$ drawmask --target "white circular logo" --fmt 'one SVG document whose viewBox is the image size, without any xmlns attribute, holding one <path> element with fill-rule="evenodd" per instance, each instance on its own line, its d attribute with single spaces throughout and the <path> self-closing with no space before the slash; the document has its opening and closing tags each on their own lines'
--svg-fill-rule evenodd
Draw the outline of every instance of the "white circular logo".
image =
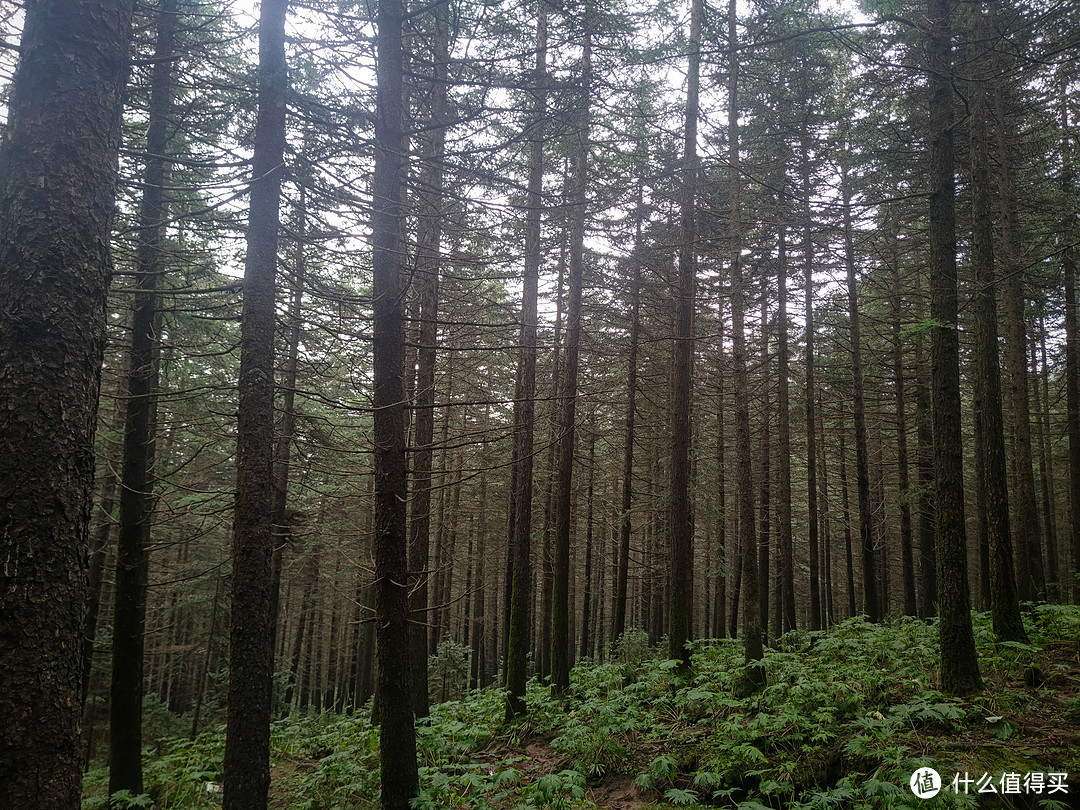
<svg viewBox="0 0 1080 810">
<path fill-rule="evenodd" d="M 940 776 L 937 771 L 931 768 L 922 768 L 915 771 L 911 776 L 910 785 L 911 789 L 916 796 L 922 799 L 928 799 L 935 796 L 940 792 L 942 785 Z"/>
</svg>

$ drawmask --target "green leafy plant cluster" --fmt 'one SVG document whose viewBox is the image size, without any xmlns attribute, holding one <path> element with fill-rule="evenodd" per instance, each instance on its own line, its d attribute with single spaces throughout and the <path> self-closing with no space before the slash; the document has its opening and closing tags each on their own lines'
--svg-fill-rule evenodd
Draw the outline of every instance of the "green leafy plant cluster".
<svg viewBox="0 0 1080 810">
<path fill-rule="evenodd" d="M 535 680 L 528 685 L 526 717 L 505 723 L 503 690 L 490 688 L 432 706 L 431 717 L 416 726 L 421 781 L 416 810 L 566 810 L 596 807 L 590 789 L 614 777 L 632 784 L 654 808 L 723 807 L 751 810 L 823 810 L 836 807 L 890 810 L 976 807 L 977 796 L 944 791 L 932 800 L 917 800 L 906 787 L 913 771 L 930 765 L 942 773 L 1050 769 L 1077 770 L 1075 762 L 1042 762 L 1019 743 L 1021 721 L 1015 713 L 1049 695 L 1054 685 L 1079 685 L 1073 654 L 1050 657 L 1048 650 L 1078 647 L 1080 608 L 1036 607 L 1029 616 L 1030 644 L 997 643 L 985 615 L 975 617 L 986 690 L 962 702 L 936 691 L 937 630 L 935 624 L 906 618 L 875 625 L 856 617 L 822 633 L 795 632 L 778 639 L 760 661 L 767 675 L 766 687 L 749 697 L 741 696 L 742 649 L 732 640 L 696 642 L 689 674 L 647 645 L 647 638 L 635 633 L 610 664 L 583 663 L 572 671 L 570 694 L 557 698 Z M 272 749 L 277 806 L 310 810 L 368 810 L 379 806 L 378 735 L 366 712 L 344 717 L 325 713 L 292 718 L 275 724 Z M 206 788 L 219 782 L 224 736 L 220 729 L 191 740 L 173 739 L 147 750 L 147 794 L 115 797 L 114 804 L 126 807 L 215 808 L 221 798 Z M 105 772 L 99 768 L 88 774 L 85 810 L 105 807 Z M 1062 717 L 1080 723 L 1080 699 L 1062 700 Z M 1040 671 L 1046 683 L 1023 686 L 1032 671 Z"/>
</svg>

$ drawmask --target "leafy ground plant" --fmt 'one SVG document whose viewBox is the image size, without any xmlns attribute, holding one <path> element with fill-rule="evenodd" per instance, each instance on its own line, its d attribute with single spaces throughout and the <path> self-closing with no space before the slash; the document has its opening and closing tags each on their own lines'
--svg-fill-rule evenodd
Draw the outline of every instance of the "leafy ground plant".
<svg viewBox="0 0 1080 810">
<path fill-rule="evenodd" d="M 562 810 L 604 808 L 623 810 L 721 807 L 739 810 L 887 810 L 991 807 L 1057 810 L 1074 806 L 1080 786 L 1080 608 L 1036 607 L 1028 615 L 1030 645 L 997 644 L 986 616 L 975 616 L 985 690 L 963 701 L 950 698 L 936 690 L 937 630 L 935 624 L 902 617 L 879 625 L 853 618 L 823 633 L 788 633 L 763 655 L 767 686 L 749 698 L 738 695 L 743 653 L 733 640 L 697 642 L 690 676 L 633 636 L 620 650 L 620 660 L 574 668 L 569 696 L 555 700 L 539 682 L 529 684 L 526 717 L 504 724 L 502 689 L 480 690 L 433 706 L 430 720 L 417 728 L 422 780 L 416 810 Z M 274 725 L 271 806 L 277 810 L 373 810 L 379 805 L 378 734 L 363 711 L 350 716 L 323 714 L 290 718 Z M 216 807 L 220 797 L 206 789 L 219 778 L 223 733 L 219 730 L 188 740 L 161 740 L 146 751 L 147 795 L 118 797 L 132 807 L 199 808 Z M 990 804 L 972 787 L 956 793 L 950 783 L 965 774 L 972 779 L 1051 772 L 1068 773 L 1070 794 L 1044 792 L 1023 803 L 1001 794 Z M 932 799 L 917 799 L 908 785 L 915 770 L 937 769 L 947 787 Z M 87 776 L 85 810 L 105 807 L 106 771 L 100 763 Z"/>
</svg>

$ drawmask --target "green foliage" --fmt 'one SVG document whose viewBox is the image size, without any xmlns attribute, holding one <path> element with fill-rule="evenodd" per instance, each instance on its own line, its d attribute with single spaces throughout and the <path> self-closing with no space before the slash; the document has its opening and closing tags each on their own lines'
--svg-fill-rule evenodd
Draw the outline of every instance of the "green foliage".
<svg viewBox="0 0 1080 810">
<path fill-rule="evenodd" d="M 430 657 L 428 666 L 429 682 L 429 696 L 432 703 L 461 699 L 467 692 L 471 649 L 450 639 L 446 639 L 439 644 L 436 654 Z"/>
<path fill-rule="evenodd" d="M 485 689 L 433 706 L 430 721 L 416 727 L 421 787 L 412 805 L 417 810 L 567 810 L 594 807 L 588 788 L 613 772 L 625 773 L 656 808 L 716 806 L 756 809 L 822 810 L 849 807 L 885 810 L 976 807 L 976 797 L 944 791 L 932 800 L 914 802 L 907 785 L 913 770 L 930 765 L 944 775 L 958 771 L 987 772 L 1036 767 L 1021 741 L 1019 718 L 1001 709 L 1035 699 L 1029 692 L 992 687 L 964 702 L 935 690 L 936 625 L 904 618 L 878 625 L 852 618 L 823 634 L 788 634 L 761 659 L 768 676 L 768 687 L 751 697 L 736 696 L 741 649 L 730 641 L 696 644 L 691 677 L 680 675 L 633 636 L 620 663 L 580 665 L 572 671 L 569 697 L 557 700 L 535 680 L 527 686 L 527 718 L 504 725 L 504 690 Z M 351 716 L 324 714 L 293 718 L 274 724 L 272 742 L 276 794 L 287 796 L 289 807 L 306 810 L 375 810 L 379 796 L 378 732 L 365 713 Z M 224 737 L 220 729 L 191 740 L 174 739 L 147 753 L 147 791 L 160 808 L 209 808 L 217 805 L 206 784 L 218 785 Z M 1007 668 L 1016 676 L 1027 666 L 1047 667 L 1045 645 L 1075 644 L 1077 607 L 1036 611 L 1029 645 L 998 644 L 988 632 L 989 617 L 975 616 L 984 669 Z M 107 775 L 100 768 L 87 774 L 84 810 L 105 808 Z M 961 757 L 934 740 L 951 740 L 962 733 L 970 741 Z M 1065 715 L 1080 716 L 1080 701 L 1065 702 Z M 534 761 L 520 751 L 544 748 L 547 755 Z M 147 806 L 143 797 L 124 797 L 131 807 Z M 625 667 L 632 662 L 635 676 L 628 682 Z"/>
</svg>

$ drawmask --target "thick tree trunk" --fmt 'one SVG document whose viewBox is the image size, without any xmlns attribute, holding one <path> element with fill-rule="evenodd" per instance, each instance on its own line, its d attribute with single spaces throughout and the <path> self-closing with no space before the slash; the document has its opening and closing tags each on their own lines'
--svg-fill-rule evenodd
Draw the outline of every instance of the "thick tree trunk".
<svg viewBox="0 0 1080 810">
<path fill-rule="evenodd" d="M 93 484 L 93 448 L 106 322 L 105 303 L 111 269 L 109 242 L 114 209 L 121 110 L 131 32 L 132 1 L 71 0 L 65 3 L 27 3 L 19 63 L 8 102 L 9 122 L 0 146 L 0 402 L 0 505 L 0 555 L 5 561 L 0 577 L 0 669 L 5 675 L 0 697 L 0 793 L 6 805 L 24 810 L 74 810 L 80 806 L 83 625 L 87 593 L 88 532 Z"/>
<path fill-rule="evenodd" d="M 377 699 L 379 706 L 382 810 L 408 810 L 418 784 L 408 626 L 405 421 L 403 368 L 404 350 L 402 247 L 402 182 L 405 171 L 403 145 L 405 110 L 403 103 L 403 55 L 402 30 L 405 13 L 401 0 L 378 0 L 376 132 L 375 170 L 372 191 L 374 340 L 374 463 L 375 499 L 374 551 L 375 565 L 375 629 L 377 656 Z"/>
<path fill-rule="evenodd" d="M 953 131 L 953 78 L 950 15 L 950 0 L 928 0 L 928 38 L 930 175 L 929 222 L 929 260 L 932 328 L 931 383 L 936 494 L 938 586 L 942 691 L 961 696 L 982 686 L 971 621 L 964 514 L 960 397 Z"/>
<path fill-rule="evenodd" d="M 177 0 L 163 0 L 155 17 L 157 27 L 136 261 L 136 275 L 124 436 L 113 631 L 113 650 L 110 692 L 110 727 L 109 794 L 125 789 L 136 795 L 143 793 L 142 754 L 143 658 L 150 533 L 154 502 L 157 392 L 159 378 L 158 293 L 165 270 L 164 231 L 167 209 L 164 187 L 170 166 L 167 158 Z"/>
<path fill-rule="evenodd" d="M 260 9 L 259 33 L 258 114 L 256 125 L 242 315 L 237 454 L 237 489 L 234 525 L 229 696 L 224 773 L 224 810 L 253 810 L 266 807 L 269 785 L 269 740 L 273 668 L 273 634 L 270 585 L 272 575 L 275 292 L 280 195 L 285 145 L 285 100 L 287 85 L 285 54 L 285 22 L 288 0 L 264 0 Z"/>
</svg>

